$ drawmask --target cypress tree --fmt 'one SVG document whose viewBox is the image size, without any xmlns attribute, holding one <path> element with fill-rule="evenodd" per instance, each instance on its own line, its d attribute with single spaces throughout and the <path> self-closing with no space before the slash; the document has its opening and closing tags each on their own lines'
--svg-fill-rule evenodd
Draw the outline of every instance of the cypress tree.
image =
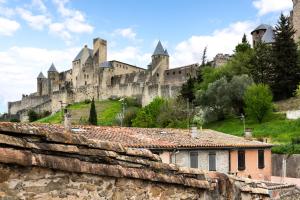
<svg viewBox="0 0 300 200">
<path fill-rule="evenodd" d="M 288 17 L 281 14 L 279 21 L 275 28 L 275 41 L 273 45 L 273 49 L 272 54 L 273 54 L 274 80 L 272 81 L 271 88 L 273 92 L 275 100 L 285 99 L 291 97 L 296 89 L 300 79 L 300 71 L 299 66 L 297 62 L 298 61 L 297 46 L 293 38 L 294 38 L 295 30 L 293 26 Z"/>
<path fill-rule="evenodd" d="M 91 125 L 97 125 L 97 115 L 95 105 L 94 99 L 93 97 L 91 104 L 90 111 L 89 120 L 88 120 Z"/>
</svg>

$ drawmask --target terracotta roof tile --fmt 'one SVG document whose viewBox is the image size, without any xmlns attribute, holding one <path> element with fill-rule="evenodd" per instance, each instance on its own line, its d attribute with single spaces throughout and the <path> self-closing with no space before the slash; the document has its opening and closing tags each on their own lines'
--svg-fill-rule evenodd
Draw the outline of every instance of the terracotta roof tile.
<svg viewBox="0 0 300 200">
<path fill-rule="evenodd" d="M 272 146 L 271 144 L 261 142 L 253 140 L 249 140 L 239 137 L 211 130 L 205 129 L 200 132 L 197 138 L 192 138 L 189 130 L 179 129 L 142 128 L 112 127 L 90 126 L 74 126 L 74 133 L 85 136 L 90 139 L 113 142 L 120 143 L 124 146 L 128 147 L 156 149 L 190 148 L 239 148 L 237 147 L 252 148 L 257 147 L 268 148 Z M 24 124 L 0 123 L 0 131 L 9 129 L 12 130 L 24 132 L 30 134 L 34 134 L 34 132 L 41 132 L 47 135 L 52 133 L 61 133 L 65 131 L 62 125 L 38 124 L 40 123 L 32 124 Z"/>
</svg>

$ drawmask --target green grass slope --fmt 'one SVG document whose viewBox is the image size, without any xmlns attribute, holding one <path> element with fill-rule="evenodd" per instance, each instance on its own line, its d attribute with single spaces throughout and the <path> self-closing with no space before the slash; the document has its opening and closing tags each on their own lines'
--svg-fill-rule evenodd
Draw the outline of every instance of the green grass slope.
<svg viewBox="0 0 300 200">
<path fill-rule="evenodd" d="M 103 101 L 96 101 L 95 103 L 97 114 L 98 125 L 103 125 L 108 126 L 115 125 L 115 120 L 116 116 L 120 111 L 121 113 L 121 102 L 117 101 L 107 100 Z M 68 108 L 72 116 L 72 123 L 75 124 L 83 124 L 87 123 L 89 117 L 90 103 L 80 102 L 82 103 L 76 103 L 72 105 L 68 106 Z M 61 111 L 56 113 L 45 118 L 43 118 L 37 121 L 37 122 L 46 123 L 57 124 L 62 122 L 62 113 Z"/>
<path fill-rule="evenodd" d="M 260 124 L 253 120 L 246 119 L 246 128 L 251 128 L 253 132 L 253 136 L 257 138 L 263 138 L 265 137 L 270 138 L 273 143 L 281 144 L 285 144 L 290 143 L 292 138 L 300 137 L 300 120 L 287 120 L 283 114 L 274 114 L 269 117 Z M 207 128 L 239 136 L 243 136 L 243 122 L 238 118 L 231 118 L 223 121 L 216 122 L 205 125 L 205 128 Z"/>
</svg>

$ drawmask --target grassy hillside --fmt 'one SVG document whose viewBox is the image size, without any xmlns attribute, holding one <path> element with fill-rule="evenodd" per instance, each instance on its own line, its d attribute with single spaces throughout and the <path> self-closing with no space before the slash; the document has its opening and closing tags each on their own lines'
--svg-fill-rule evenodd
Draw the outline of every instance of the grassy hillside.
<svg viewBox="0 0 300 200">
<path fill-rule="evenodd" d="M 115 120 L 116 116 L 121 110 L 121 102 L 117 101 L 106 100 L 104 101 L 96 101 L 95 104 L 97 112 L 98 124 L 99 125 L 105 125 L 109 126 L 111 125 L 115 125 Z M 71 113 L 72 117 L 72 123 L 77 124 L 83 124 L 87 122 L 88 120 L 90 107 L 90 103 L 80 102 L 82 103 L 76 103 L 72 105 L 71 104 L 68 108 Z M 58 112 L 54 114 L 45 118 L 38 120 L 38 122 L 47 123 L 61 123 L 62 121 L 62 112 Z"/>
<path fill-rule="evenodd" d="M 290 143 L 292 138 L 300 137 L 300 120 L 286 120 L 284 114 L 274 114 L 267 119 L 263 123 L 259 124 L 255 121 L 246 119 L 246 128 L 251 128 L 253 132 L 254 137 L 261 138 L 265 137 L 270 138 L 273 143 L 283 144 Z M 243 122 L 238 118 L 231 118 L 223 121 L 216 122 L 212 123 L 206 125 L 205 128 L 209 128 L 215 130 L 239 136 L 243 136 Z"/>
</svg>

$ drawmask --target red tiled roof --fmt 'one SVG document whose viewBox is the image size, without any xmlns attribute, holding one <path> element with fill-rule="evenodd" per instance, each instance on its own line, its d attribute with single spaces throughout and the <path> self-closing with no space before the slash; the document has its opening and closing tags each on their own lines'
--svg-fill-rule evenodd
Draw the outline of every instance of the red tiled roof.
<svg viewBox="0 0 300 200">
<path fill-rule="evenodd" d="M 197 138 L 192 138 L 189 130 L 177 129 L 146 128 L 111 127 L 92 126 L 74 126 L 74 134 L 81 134 L 91 139 L 121 143 L 124 146 L 138 148 L 161 149 L 188 148 L 236 148 L 240 147 L 249 148 L 268 148 L 272 146 L 271 144 L 261 142 L 253 140 L 249 140 L 239 137 L 211 130 L 205 129 L 200 132 Z M 0 131 L 6 131 L 27 133 L 29 134 L 36 131 L 48 134 L 55 133 L 64 133 L 64 127 L 60 125 L 40 124 L 4 123 L 0 123 Z"/>
</svg>

